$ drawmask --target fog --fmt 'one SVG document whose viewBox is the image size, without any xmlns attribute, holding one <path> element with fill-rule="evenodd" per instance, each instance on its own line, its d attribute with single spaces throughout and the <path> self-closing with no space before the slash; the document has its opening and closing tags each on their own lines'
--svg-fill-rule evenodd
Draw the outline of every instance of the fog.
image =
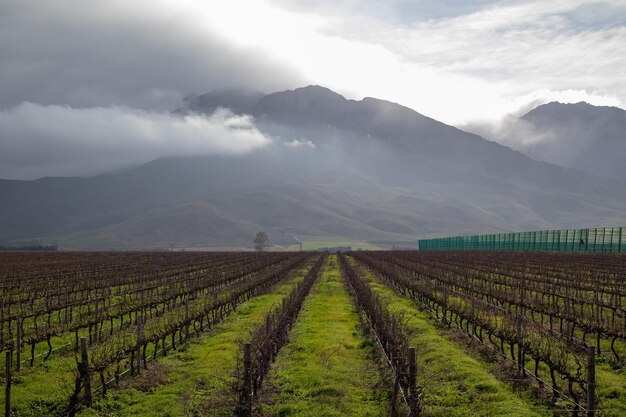
<svg viewBox="0 0 626 417">
<path fill-rule="evenodd" d="M 145 163 L 163 157 L 222 154 L 227 155 L 241 154 L 270 144 L 272 139 L 258 130 L 250 116 L 236 115 L 226 109 L 219 109 L 209 116 L 196 114 L 181 116 L 163 112 L 152 112 L 124 107 L 104 107 L 74 108 L 67 106 L 50 105 L 46 106 L 30 103 L 25 103 L 0 112 L 0 178 L 33 179 L 45 176 L 89 176 Z"/>
</svg>

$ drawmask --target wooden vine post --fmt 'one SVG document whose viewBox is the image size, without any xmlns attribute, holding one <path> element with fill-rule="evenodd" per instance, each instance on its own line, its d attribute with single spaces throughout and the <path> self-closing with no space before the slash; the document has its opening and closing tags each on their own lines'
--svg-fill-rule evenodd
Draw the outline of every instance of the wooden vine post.
<svg viewBox="0 0 626 417">
<path fill-rule="evenodd" d="M 471 302 L 471 312 L 472 328 L 472 332 L 471 336 L 476 335 L 476 314 L 475 312 L 476 308 L 475 301 L 476 301 L 475 297 L 472 297 Z"/>
<path fill-rule="evenodd" d="M 566 314 L 566 336 L 567 340 L 571 342 L 572 340 L 571 319 L 571 308 L 570 299 L 568 295 L 565 300 Z"/>
<path fill-rule="evenodd" d="M 185 339 L 188 340 L 189 338 L 189 299 L 187 295 L 185 298 Z"/>
<path fill-rule="evenodd" d="M 252 394 L 251 367 L 251 344 L 245 342 L 243 350 L 243 386 L 240 401 L 237 408 L 236 415 L 238 417 L 251 417 L 252 413 Z"/>
<path fill-rule="evenodd" d="M 0 346 L 4 346 L 4 300 L 0 298 Z"/>
<path fill-rule="evenodd" d="M 394 386 L 391 401 L 391 417 L 398 417 L 398 411 L 397 406 L 400 383 L 399 377 L 396 375 L 394 378 Z"/>
<path fill-rule="evenodd" d="M 91 375 L 89 370 L 88 349 L 87 337 L 84 336 L 80 338 L 81 364 L 80 362 L 79 370 L 84 387 L 84 393 L 83 402 L 85 406 L 90 407 L 92 406 L 92 398 Z"/>
<path fill-rule="evenodd" d="M 449 292 L 447 287 L 444 286 L 444 296 L 442 312 L 442 324 L 447 326 L 448 322 L 447 316 L 448 310 Z"/>
<path fill-rule="evenodd" d="M 394 380 L 394 387 L 392 395 L 391 404 L 391 417 L 398 417 L 398 411 L 397 406 L 398 396 L 400 385 L 400 380 L 398 375 L 395 375 Z M 391 314 L 391 334 L 392 340 L 395 340 L 396 336 L 397 327 L 396 322 L 396 316 Z M 394 360 L 393 352 L 391 353 L 389 357 L 392 364 Z"/>
<path fill-rule="evenodd" d="M 416 381 L 416 352 L 415 347 L 410 347 L 409 350 L 409 386 L 410 394 L 409 403 L 410 409 L 410 417 L 419 417 L 419 412 L 418 395 Z"/>
<path fill-rule="evenodd" d="M 16 318 L 16 370 L 19 372 L 21 369 L 21 355 L 22 329 L 21 316 L 18 315 Z"/>
<path fill-rule="evenodd" d="M 137 375 L 139 375 L 141 372 L 142 352 L 141 354 L 142 338 L 143 313 L 137 317 L 137 334 L 136 338 L 137 338 L 136 368 Z"/>
<path fill-rule="evenodd" d="M 523 331 L 523 322 L 525 315 L 526 311 L 525 306 L 526 284 L 524 278 L 521 279 L 520 294 L 520 303 L 518 311 L 517 322 L 517 326 L 518 350 L 518 356 L 517 360 L 518 364 L 518 373 L 521 378 L 525 377 L 525 356 L 523 340 L 524 336 Z"/>
<path fill-rule="evenodd" d="M 11 402 L 10 404 L 11 396 L 11 386 L 12 378 L 11 374 L 12 368 L 12 349 L 13 348 L 9 347 L 6 352 L 6 367 L 5 396 L 5 417 L 10 417 L 11 411 Z"/>
<path fill-rule="evenodd" d="M 587 348 L 588 359 L 587 368 L 587 417 L 595 417 L 596 399 L 596 389 L 595 352 L 595 348 L 590 345 Z"/>
<path fill-rule="evenodd" d="M 517 366 L 518 376 L 522 376 L 524 368 L 524 364 L 523 341 L 523 331 L 522 322 L 523 320 L 522 316 L 519 312 L 516 317 L 516 337 L 518 342 L 517 361 Z"/>
</svg>

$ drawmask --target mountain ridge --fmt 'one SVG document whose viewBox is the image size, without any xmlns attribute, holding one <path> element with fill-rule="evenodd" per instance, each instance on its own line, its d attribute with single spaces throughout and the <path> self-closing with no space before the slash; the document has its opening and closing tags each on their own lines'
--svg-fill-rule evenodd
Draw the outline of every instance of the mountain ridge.
<svg viewBox="0 0 626 417">
<path fill-rule="evenodd" d="M 220 247 L 249 245 L 258 230 L 266 230 L 276 244 L 296 243 L 292 236 L 405 244 L 427 236 L 551 228 L 592 226 L 625 222 L 626 185 L 528 158 L 522 153 L 437 121 L 399 104 L 372 98 L 353 101 L 320 86 L 310 87 L 264 95 L 254 104 L 255 93 L 208 93 L 202 101 L 190 97 L 177 113 L 208 113 L 231 102 L 248 109 L 259 129 L 276 140 L 269 146 L 242 156 L 215 156 L 159 159 L 121 172 L 89 178 L 47 178 L 34 181 L 0 181 L 0 194 L 7 197 L 0 209 L 0 240 L 16 241 L 30 239 L 58 242 L 61 247 L 78 249 L 111 248 Z M 310 140 L 314 147 L 295 148 L 283 145 L 294 140 Z"/>
<path fill-rule="evenodd" d="M 533 158 L 580 170 L 592 174 L 626 182 L 626 167 L 623 162 L 626 158 L 626 111 L 618 107 L 596 106 L 583 102 L 568 104 L 553 102 L 535 108 L 520 118 L 521 123 L 526 123 L 524 128 L 540 139 L 518 149 Z"/>
</svg>

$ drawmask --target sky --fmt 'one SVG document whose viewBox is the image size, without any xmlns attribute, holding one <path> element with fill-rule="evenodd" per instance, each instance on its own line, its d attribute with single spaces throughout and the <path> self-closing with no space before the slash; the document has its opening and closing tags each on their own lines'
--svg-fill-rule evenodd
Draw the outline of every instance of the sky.
<svg viewBox="0 0 626 417">
<path fill-rule="evenodd" d="M 270 92 L 318 83 L 356 100 L 368 96 L 397 102 L 438 120 L 460 127 L 480 123 L 494 123 L 550 101 L 580 102 L 626 108 L 626 0 L 585 1 L 399 0 L 212 0 L 54 1 L 2 0 L 0 8 L 0 178 L 30 179 L 47 175 L 91 175 L 144 162 L 154 157 L 203 153 L 242 153 L 273 141 L 255 128 L 253 120 L 226 113 L 181 120 L 169 114 L 188 96 L 228 87 L 247 88 Z"/>
</svg>

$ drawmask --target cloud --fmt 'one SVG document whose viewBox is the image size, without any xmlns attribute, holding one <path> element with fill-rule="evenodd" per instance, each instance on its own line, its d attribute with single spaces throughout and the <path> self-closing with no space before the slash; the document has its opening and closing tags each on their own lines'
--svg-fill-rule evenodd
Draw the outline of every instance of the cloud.
<svg viewBox="0 0 626 417">
<path fill-rule="evenodd" d="M 519 98 L 544 90 L 559 92 L 570 90 L 584 91 L 589 95 L 611 96 L 622 108 L 626 102 L 626 86 L 620 71 L 626 66 L 626 56 L 615 52 L 626 49 L 626 25 L 618 17 L 626 13 L 623 0 L 586 1 L 476 0 L 465 2 L 427 0 L 416 6 L 401 0 L 384 2 L 345 0 L 339 2 L 278 0 L 179 0 L 80 2 L 61 0 L 49 3 L 27 0 L 0 2 L 0 107 L 16 105 L 24 101 L 80 107 L 120 105 L 163 110 L 177 107 L 184 96 L 227 87 L 246 87 L 268 92 L 311 84 L 325 85 L 353 99 L 372 96 L 399 102 L 446 123 L 460 124 L 481 119 L 495 120 L 520 108 Z"/>
<path fill-rule="evenodd" d="M 306 45 L 318 44 L 320 48 L 289 49 L 289 44 L 294 42 L 294 38 L 284 41 L 273 39 L 276 50 L 285 51 L 287 61 L 297 67 L 299 62 L 304 63 L 301 71 L 316 78 L 315 82 L 337 90 L 354 99 L 369 95 L 399 102 L 437 119 L 454 125 L 482 119 L 496 120 L 528 103 L 519 103 L 519 98 L 541 91 L 565 92 L 569 90 L 582 91 L 589 96 L 609 96 L 621 107 L 626 106 L 626 86 L 622 81 L 622 68 L 626 67 L 626 56 L 615 52 L 626 49 L 626 25 L 614 16 L 625 16 L 626 6 L 623 2 L 610 0 L 595 2 L 579 0 L 531 1 L 473 1 L 464 9 L 440 3 L 429 16 L 422 15 L 419 9 L 409 10 L 403 1 L 385 2 L 385 8 L 396 12 L 380 13 L 378 8 L 370 10 L 359 2 L 345 0 L 338 6 L 315 7 L 309 4 L 284 0 L 294 19 L 300 18 L 299 26 Z M 265 42 L 261 36 L 252 40 L 260 45 Z M 589 18 L 589 8 L 594 9 L 593 19 Z M 303 19 L 307 14 L 314 15 L 315 19 Z M 221 28 L 224 34 L 230 29 Z"/>
<path fill-rule="evenodd" d="M 230 135 L 253 131 L 226 125 L 240 122 L 229 116 L 226 120 L 198 121 L 174 118 L 165 113 L 179 106 L 186 95 L 233 87 L 271 92 L 315 83 L 326 86 L 350 98 L 377 97 L 406 105 L 448 124 L 500 123 L 498 136 L 514 137 L 505 133 L 509 116 L 547 101 L 579 101 L 625 107 L 626 85 L 622 82 L 626 56 L 615 51 L 626 50 L 626 26 L 620 18 L 626 11 L 623 0 L 586 1 L 476 0 L 465 2 L 427 0 L 418 7 L 401 0 L 384 2 L 345 0 L 338 2 L 296 2 L 292 0 L 149 0 L 112 0 L 101 2 L 9 0 L 0 2 L 0 106 L 4 130 L 0 131 L 1 176 L 29 178 L 39 175 L 66 175 L 98 172 L 146 161 L 149 156 L 176 155 L 177 144 L 166 141 L 170 136 L 185 144 L 184 130 L 194 144 L 203 143 L 200 125 L 220 126 Z M 42 121 L 39 130 L 25 122 L 28 111 L 33 121 Z M 149 141 L 151 128 L 158 133 L 157 145 Z M 120 141 L 130 135 L 126 152 Z M 542 140 L 527 133 L 522 140 Z M 104 138 L 96 130 L 118 135 Z M 107 127 L 107 116 L 116 122 Z"/>
<path fill-rule="evenodd" d="M 517 150 L 523 150 L 528 147 L 543 142 L 552 140 L 554 136 L 552 131 L 546 130 L 539 130 L 531 123 L 522 119 L 518 119 L 515 114 L 510 114 L 498 121 L 488 122 L 478 122 L 468 123 L 459 127 L 463 130 L 474 133 L 488 139 Z"/>
<path fill-rule="evenodd" d="M 540 143 L 554 140 L 558 135 L 550 130 L 538 129 L 531 123 L 520 118 L 538 106 L 550 102 L 572 103 L 585 102 L 597 106 L 609 106 L 618 107 L 622 103 L 614 97 L 600 94 L 596 91 L 588 92 L 584 90 L 573 90 L 553 91 L 546 89 L 539 89 L 528 94 L 522 95 L 511 101 L 511 106 L 514 110 L 498 119 L 479 119 L 457 125 L 460 129 L 471 132 L 517 150 L 525 150 Z"/>
<path fill-rule="evenodd" d="M 132 166 L 162 157 L 222 154 L 231 155 L 245 153 L 270 144 L 271 140 L 256 128 L 251 117 L 235 115 L 228 110 L 220 109 L 210 116 L 192 115 L 181 117 L 166 113 L 152 112 L 124 107 L 97 107 L 76 109 L 71 107 L 54 105 L 44 106 L 31 103 L 24 103 L 0 113 L 0 178 L 34 179 L 43 176 L 64 176 L 89 175 Z"/>
<path fill-rule="evenodd" d="M 175 1 L 155 0 L 78 2 L 70 0 L 43 2 L 32 0 L 9 0 L 0 2 L 0 108 L 14 106 L 26 101 L 42 104 L 59 104 L 80 107 L 123 105 L 138 108 L 168 110 L 179 106 L 184 96 L 229 87 L 242 87 L 265 91 L 297 87 L 306 82 L 287 62 L 275 59 L 263 50 L 243 46 L 217 32 L 208 22 L 207 16 L 213 7 L 210 2 L 185 0 Z M 228 22 L 236 26 L 239 22 Z"/>
<path fill-rule="evenodd" d="M 316 148 L 315 144 L 310 140 L 304 139 L 294 139 L 294 140 L 287 142 L 283 142 L 283 146 L 284 145 L 288 147 L 297 148 L 307 147 L 312 149 Z"/>
</svg>

